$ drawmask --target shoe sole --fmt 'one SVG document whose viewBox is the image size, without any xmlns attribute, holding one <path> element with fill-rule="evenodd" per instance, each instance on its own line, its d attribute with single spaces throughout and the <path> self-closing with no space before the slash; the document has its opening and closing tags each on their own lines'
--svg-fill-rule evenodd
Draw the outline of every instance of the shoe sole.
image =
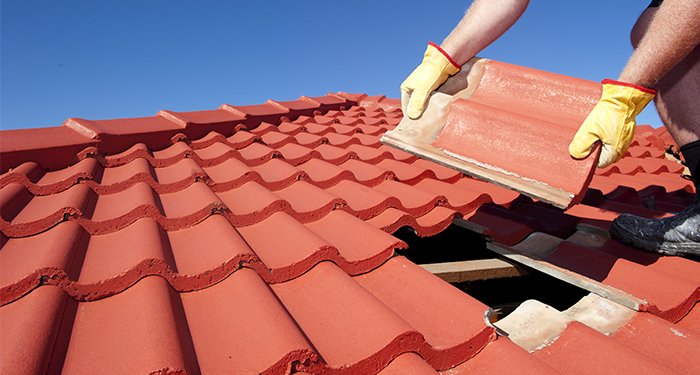
<svg viewBox="0 0 700 375">
<path fill-rule="evenodd" d="M 671 256 L 682 255 L 700 255 L 700 243 L 685 242 L 687 243 L 666 242 L 652 241 L 635 236 L 617 225 L 613 221 L 610 231 L 611 237 L 631 246 L 647 251 Z"/>
</svg>

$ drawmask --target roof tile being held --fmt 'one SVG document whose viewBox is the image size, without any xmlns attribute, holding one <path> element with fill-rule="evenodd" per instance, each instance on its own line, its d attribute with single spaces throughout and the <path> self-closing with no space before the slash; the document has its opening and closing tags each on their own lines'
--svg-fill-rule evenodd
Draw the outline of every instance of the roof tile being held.
<svg viewBox="0 0 700 375">
<path fill-rule="evenodd" d="M 579 127 L 601 96 L 601 84 L 484 59 L 474 58 L 468 62 L 460 74 L 469 78 L 452 77 L 453 82 L 467 81 L 453 97 L 437 92 L 429 101 L 425 113 L 418 120 L 404 119 L 398 128 L 384 134 L 383 142 L 491 182 L 508 187 L 561 208 L 567 208 L 581 201 L 595 169 L 599 148 L 594 148 L 591 156 L 578 160 L 569 155 L 568 146 Z"/>
</svg>

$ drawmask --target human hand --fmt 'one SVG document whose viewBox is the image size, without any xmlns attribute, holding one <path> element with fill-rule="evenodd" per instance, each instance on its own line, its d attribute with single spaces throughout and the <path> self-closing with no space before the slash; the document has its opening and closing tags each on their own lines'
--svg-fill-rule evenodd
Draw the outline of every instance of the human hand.
<svg viewBox="0 0 700 375">
<path fill-rule="evenodd" d="M 445 82 L 449 76 L 453 75 L 461 70 L 461 66 L 453 61 L 446 52 L 432 42 L 430 42 L 424 55 L 424 58 L 422 62 L 401 85 L 402 108 L 404 112 L 410 119 L 418 119 L 422 114 L 429 94 Z"/>
<path fill-rule="evenodd" d="M 623 157 L 630 145 L 636 129 L 636 117 L 655 96 L 657 91 L 627 83 L 607 79 L 603 82 L 603 92 L 601 98 L 579 129 L 569 147 L 570 156 L 578 159 L 588 157 L 595 142 L 599 140 L 603 143 L 598 163 L 598 168 L 604 168 L 618 161 Z"/>
</svg>

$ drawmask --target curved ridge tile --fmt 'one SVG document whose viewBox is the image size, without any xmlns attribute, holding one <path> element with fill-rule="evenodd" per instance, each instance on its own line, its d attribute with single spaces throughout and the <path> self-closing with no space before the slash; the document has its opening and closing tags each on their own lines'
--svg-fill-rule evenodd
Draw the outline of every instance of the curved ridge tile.
<svg viewBox="0 0 700 375">
<path fill-rule="evenodd" d="M 429 169 L 423 168 L 413 164 L 409 164 L 392 159 L 385 159 L 376 164 L 377 167 L 385 169 L 394 173 L 398 181 L 410 185 L 414 185 L 423 180 L 428 179 L 437 179 L 437 177 L 433 171 Z"/>
<path fill-rule="evenodd" d="M 128 189 L 140 181 L 148 184 L 156 193 L 163 194 L 176 192 L 184 189 L 197 181 L 208 181 L 208 176 L 193 159 L 185 158 L 169 166 L 154 168 L 143 158 L 137 158 L 124 165 L 103 169 L 101 179 L 82 182 L 89 186 L 99 195 L 115 194 Z"/>
<path fill-rule="evenodd" d="M 175 372 L 179 371 L 193 373 L 197 368 L 196 355 L 188 332 L 186 319 L 179 296 L 173 291 L 165 280 L 159 277 L 147 277 L 122 293 L 96 302 L 80 302 L 62 370 L 67 373 L 112 373 L 118 368 L 120 372 L 131 373 Z"/>
<path fill-rule="evenodd" d="M 322 372 L 337 373 L 373 373 L 389 364 L 394 358 L 403 353 L 417 350 L 424 342 L 422 335 L 331 262 L 321 262 L 304 275 L 284 283 L 272 285 L 271 288 L 323 359 L 327 368 Z"/>
<path fill-rule="evenodd" d="M 251 147 L 252 144 L 238 151 L 226 144 L 219 142 L 217 142 L 205 148 L 198 149 L 193 151 L 199 164 L 204 167 L 220 164 L 229 159 L 235 157 L 240 156 L 245 158 L 243 151 Z"/>
<path fill-rule="evenodd" d="M 388 233 L 393 233 L 403 227 L 410 227 L 418 231 L 420 227 L 417 222 L 415 217 L 407 213 L 393 207 L 389 207 L 378 215 L 365 221 L 367 223 Z"/>
<path fill-rule="evenodd" d="M 238 232 L 224 216 L 216 214 L 209 217 L 200 223 L 190 228 L 167 232 L 167 242 L 164 254 L 168 255 L 167 246 L 170 250 L 173 264 L 172 273 L 163 275 L 177 291 L 186 292 L 204 289 L 219 282 L 243 267 L 251 267 L 260 262 L 257 256 L 250 248 Z M 203 254 L 202 249 L 203 244 L 206 244 L 207 251 Z"/>
<path fill-rule="evenodd" d="M 359 159 L 365 162 L 377 165 L 380 161 L 394 157 L 391 151 L 386 149 L 381 148 L 375 148 L 357 144 L 354 144 L 347 147 L 347 150 L 356 154 Z"/>
<path fill-rule="evenodd" d="M 267 218 L 277 211 L 291 212 L 292 209 L 289 203 L 254 181 L 249 181 L 237 188 L 227 191 L 217 193 L 218 197 L 222 200 L 228 209 L 226 216 L 233 225 L 237 227 L 243 227 L 257 223 Z"/>
<path fill-rule="evenodd" d="M 83 151 L 86 157 L 95 157 L 99 159 L 97 160 L 104 159 L 103 166 L 108 167 L 118 166 L 127 163 L 136 158 L 144 158 L 153 164 L 154 162 L 152 153 L 144 143 L 137 143 L 128 149 L 120 153 L 112 155 L 104 155 L 103 157 L 95 147 L 93 151 L 89 148 Z M 180 149 L 185 142 L 177 142 L 175 143 Z M 174 155 L 168 155 L 172 157 Z"/>
<path fill-rule="evenodd" d="M 454 183 L 465 176 L 460 172 L 436 163 L 423 159 L 417 159 L 410 164 L 412 165 L 421 168 L 427 169 L 432 171 L 435 175 L 438 180 L 450 183 Z"/>
<path fill-rule="evenodd" d="M 130 188 L 138 182 L 145 182 L 158 193 L 171 193 L 184 189 L 196 181 L 207 181 L 208 177 L 196 161 L 189 158 L 180 159 L 171 165 L 154 168 L 148 160 L 138 156 L 126 163 L 117 166 L 94 168 L 99 164 L 94 158 L 86 158 L 79 162 L 75 166 L 81 165 L 80 169 L 92 169 L 90 173 L 77 172 L 68 178 L 44 185 L 41 184 L 44 178 L 37 184 L 23 184 L 33 195 L 38 196 L 57 194 L 79 183 L 89 186 L 97 195 L 107 195 L 119 193 Z M 49 174 L 45 175 L 46 180 L 58 180 L 59 176 Z M 67 175 L 69 169 L 57 171 Z"/>
<path fill-rule="evenodd" d="M 80 290 L 80 295 L 76 299 L 83 301 L 97 300 L 124 290 L 138 281 L 146 275 L 171 273 L 172 255 L 165 253 L 165 247 L 163 242 L 165 234 L 155 220 L 148 218 L 144 218 L 119 231 L 103 235 L 91 236 L 82 256 L 82 264 L 79 277 L 75 283 L 81 286 L 75 289 Z"/>
<path fill-rule="evenodd" d="M 288 282 L 272 285 L 271 288 L 290 313 L 324 361 L 321 373 L 376 373 L 407 353 L 415 353 L 427 360 L 433 368 L 441 370 L 453 367 L 474 355 L 490 341 L 495 340 L 495 331 L 483 323 L 483 314 L 486 307 L 465 295 L 451 303 L 463 309 L 446 309 L 437 314 L 425 301 L 438 298 L 446 292 L 460 292 L 399 256 L 392 259 L 377 269 L 365 274 L 351 278 L 330 262 L 322 262 L 305 274 Z M 406 283 L 412 284 L 423 283 L 414 290 L 410 288 L 396 288 Z M 443 319 L 441 315 L 455 315 L 456 319 Z M 476 322 L 470 312 L 478 314 L 480 318 Z M 427 314 L 437 319 L 420 319 Z M 413 327 L 409 321 L 414 321 L 419 328 Z M 440 338 L 444 330 L 450 334 Z M 377 282 L 388 280 L 388 284 Z"/>
<path fill-rule="evenodd" d="M 77 301 L 94 301 L 122 293 L 147 276 L 161 276 L 178 292 L 202 290 L 220 282 L 244 267 L 255 269 L 268 284 L 284 282 L 302 275 L 321 261 L 330 260 L 337 264 L 347 273 L 355 274 L 367 272 L 379 266 L 394 254 L 394 250 L 407 247 L 405 243 L 342 211 L 335 211 L 323 218 L 305 226 L 285 212 L 276 212 L 264 220 L 246 227 L 234 228 L 224 216 L 214 215 L 190 228 L 166 232 L 155 219 L 144 218 L 116 232 L 87 236 L 76 222 L 66 222 L 49 231 L 33 237 L 9 240 L 0 254 L 2 260 L 1 301 L 3 305 L 13 302 L 42 285 L 56 285 Z M 34 246 L 35 252 L 27 255 L 25 246 Z M 204 242 L 209 250 L 205 255 L 200 252 Z M 33 257 L 31 262 L 23 261 L 28 255 Z M 280 247 L 287 249 L 283 254 L 279 252 Z M 273 231 L 281 236 L 269 236 Z M 289 238 L 297 239 L 290 243 Z"/>
<path fill-rule="evenodd" d="M 324 136 L 329 133 L 334 131 L 333 129 L 326 125 L 318 122 L 317 117 L 308 122 L 304 124 L 306 131 L 312 134 L 319 136 Z"/>
<path fill-rule="evenodd" d="M 255 142 L 261 142 L 260 137 L 254 134 L 244 130 L 238 130 L 231 136 L 226 139 L 226 143 L 231 147 L 235 149 L 239 149 L 244 148 Z"/>
<path fill-rule="evenodd" d="M 250 132 L 259 136 L 261 136 L 269 132 L 277 130 L 277 126 L 268 122 L 263 121 L 256 127 L 250 130 Z"/>
<path fill-rule="evenodd" d="M 263 183 L 262 177 L 260 173 L 250 167 L 246 164 L 235 158 L 231 158 L 220 164 L 210 167 L 205 167 L 204 170 L 213 185 L 211 188 L 215 192 L 231 190 L 241 186 L 247 182 L 252 181 Z"/>
<path fill-rule="evenodd" d="M 595 175 L 609 176 L 613 174 L 625 174 L 634 175 L 640 172 L 644 171 L 644 168 L 637 164 L 626 163 L 622 163 L 623 158 L 617 163 L 602 169 L 598 168 L 594 171 Z"/>
<path fill-rule="evenodd" d="M 273 158 L 278 158 L 282 156 L 279 151 L 266 146 L 260 143 L 255 142 L 248 146 L 239 150 L 238 150 L 241 160 L 249 166 L 257 166 L 265 163 Z"/>
<path fill-rule="evenodd" d="M 75 222 L 64 222 L 51 229 L 37 235 L 21 238 L 10 238 L 2 247 L 0 254 L 0 304 L 3 305 L 16 300 L 43 284 L 53 283 L 58 284 L 60 280 L 67 279 L 72 269 L 75 256 L 84 233 L 80 225 Z"/>
<path fill-rule="evenodd" d="M 177 142 L 172 145 L 164 149 L 156 151 L 151 151 L 152 156 L 147 154 L 143 156 L 141 151 L 132 154 L 129 158 L 140 157 L 144 157 L 155 167 L 162 167 L 171 165 L 185 158 L 198 156 L 197 152 L 190 147 L 186 142 Z"/>
<path fill-rule="evenodd" d="M 293 143 L 288 143 L 283 146 L 277 149 L 283 159 L 290 164 L 295 166 L 303 163 L 313 158 L 317 158 L 321 156 L 318 150 L 313 149 Z"/>
<path fill-rule="evenodd" d="M 225 143 L 227 138 L 222 134 L 216 131 L 210 131 L 204 136 L 198 139 L 194 140 L 189 140 L 189 143 L 192 148 L 196 150 L 197 149 L 205 148 L 213 144 L 218 142 Z"/>
<path fill-rule="evenodd" d="M 356 159 L 349 159 L 339 166 L 352 172 L 355 181 L 367 186 L 373 187 L 379 184 L 385 180 L 392 180 L 396 178 L 396 176 L 393 172 Z"/>
<path fill-rule="evenodd" d="M 304 131 L 299 133 L 294 136 L 295 140 L 299 145 L 311 148 L 315 148 L 321 144 L 328 142 L 327 138 L 316 135 Z"/>
<path fill-rule="evenodd" d="M 219 142 L 224 143 L 228 142 L 227 141 L 226 137 L 222 134 L 216 131 L 211 131 L 204 136 L 195 140 L 189 140 L 189 144 L 194 150 L 208 147 L 213 144 Z"/>
<path fill-rule="evenodd" d="M 258 257 L 264 266 L 258 271 L 266 282 L 273 284 L 293 279 L 306 272 L 324 259 L 342 263 L 337 249 L 322 239 L 286 213 L 278 212 L 260 222 L 249 226 L 237 228 L 241 235 Z M 273 237 L 269 233 L 277 233 Z M 279 250 L 284 247 L 284 251 Z M 294 241 L 290 241 L 293 237 Z"/>
<path fill-rule="evenodd" d="M 378 149 L 379 151 L 384 152 L 389 152 L 389 153 L 393 159 L 407 163 L 411 163 L 418 159 L 418 157 L 414 155 L 398 149 L 384 144 L 382 144 Z"/>
<path fill-rule="evenodd" d="M 343 199 L 313 185 L 304 181 L 299 181 L 289 186 L 274 193 L 281 197 L 290 204 L 293 211 L 292 216 L 297 220 L 303 223 L 313 221 L 325 216 L 333 210 L 342 209 L 348 204 Z"/>
<path fill-rule="evenodd" d="M 2 205 L 2 221 L 0 221 L 0 229 L 7 237 L 21 237 L 33 235 L 44 231 L 63 221 L 70 220 L 80 220 L 92 195 L 91 190 L 86 185 L 78 184 L 62 192 L 53 195 L 32 197 L 23 185 L 12 184 L 0 189 Z"/>
<path fill-rule="evenodd" d="M 359 130 L 358 134 L 359 133 L 372 136 L 379 136 L 387 131 L 387 127 L 381 126 L 387 123 L 384 119 L 376 119 L 364 118 L 362 121 L 366 124 L 359 124 L 355 127 Z"/>
<path fill-rule="evenodd" d="M 150 182 L 152 187 L 157 193 L 162 194 L 173 193 L 184 189 L 197 181 L 207 181 L 208 177 L 201 167 L 192 159 L 187 158 L 168 167 L 154 168 L 155 179 Z"/>
<path fill-rule="evenodd" d="M 60 170 L 48 172 L 42 170 L 36 163 L 30 162 L 24 163 L 18 167 L 2 175 L 0 179 L 0 188 L 4 187 L 11 183 L 23 184 L 34 196 L 57 194 L 84 180 L 91 180 L 95 177 L 99 163 L 94 158 L 86 158 L 69 167 Z"/>
<path fill-rule="evenodd" d="M 293 123 L 291 122 L 283 121 L 278 125 L 277 126 L 277 131 L 286 134 L 290 136 L 294 136 L 306 130 L 304 126 Z"/>
<path fill-rule="evenodd" d="M 127 226 L 140 218 L 145 217 L 159 218 L 163 216 L 163 212 L 152 188 L 148 185 L 144 183 L 137 183 L 130 188 L 117 194 L 100 196 L 96 199 L 93 207 L 87 211 L 80 221 L 84 228 L 91 234 L 106 233 L 118 230 Z"/>
<path fill-rule="evenodd" d="M 245 369 L 252 373 L 269 374 L 279 374 L 294 369 L 301 364 L 312 363 L 317 367 L 320 361 L 318 356 L 287 312 L 267 286 L 253 270 L 242 269 L 215 286 L 197 292 L 180 294 L 201 373 L 212 373 Z"/>
<path fill-rule="evenodd" d="M 397 207 L 417 217 L 425 214 L 430 211 L 436 206 L 443 206 L 447 199 L 443 195 L 419 189 L 407 184 L 393 180 L 386 180 L 373 188 L 388 195 L 398 198 L 402 205 Z"/>
<path fill-rule="evenodd" d="M 403 227 L 409 227 L 413 228 L 418 236 L 423 237 L 431 236 L 439 233 L 446 229 L 452 223 L 455 218 L 461 218 L 461 214 L 451 209 L 445 207 L 435 206 L 431 211 L 420 217 L 415 217 L 407 213 L 395 208 L 389 208 L 380 214 L 366 221 L 368 223 L 388 233 L 393 233 Z"/>
<path fill-rule="evenodd" d="M 278 148 L 287 144 L 288 143 L 293 142 L 294 138 L 289 135 L 282 133 L 278 131 L 269 131 L 260 137 L 262 142 L 269 147 L 274 148 Z"/>
<path fill-rule="evenodd" d="M 361 219 L 366 220 L 378 215 L 389 207 L 402 208 L 402 202 L 397 198 L 380 191 L 352 181 L 345 180 L 325 190 L 341 198 L 347 202 L 347 211 Z"/>
<path fill-rule="evenodd" d="M 343 167 L 350 161 L 345 163 L 340 167 L 322 160 L 314 158 L 296 167 L 303 170 L 311 183 L 320 188 L 326 189 L 344 180 L 356 180 L 355 174 Z"/>
<path fill-rule="evenodd" d="M 0 189 L 0 215 L 3 223 L 12 221 L 29 203 L 33 199 L 33 195 L 29 191 L 24 185 L 17 183 L 13 183 L 1 188 Z"/>
<path fill-rule="evenodd" d="M 357 153 L 349 149 L 339 148 L 325 143 L 316 147 L 314 150 L 320 153 L 320 158 L 327 162 L 333 164 L 338 165 L 350 159 L 359 157 Z"/>
<path fill-rule="evenodd" d="M 35 374 L 48 373 L 60 323 L 63 316 L 67 299 L 65 294 L 61 289 L 51 286 L 45 286 L 14 303 L 0 307 L 0 329 L 3 337 L 0 341 L 0 361 L 4 373 L 11 374 Z"/>
<path fill-rule="evenodd" d="M 665 154 L 665 150 L 654 147 L 635 146 L 637 147 L 630 147 L 625 155 L 635 158 L 649 158 L 647 157 L 656 158 L 663 158 Z"/>
<path fill-rule="evenodd" d="M 3 280 L 2 297 L 3 304 L 13 301 L 40 285 L 47 284 L 62 287 L 74 300 L 85 301 L 99 300 L 122 292 L 146 276 L 160 276 L 166 279 L 176 291 L 189 291 L 205 288 L 220 281 L 241 267 L 259 262 L 254 254 L 235 240 L 241 236 L 222 231 L 222 222 L 231 230 L 230 224 L 221 216 L 215 215 L 197 227 L 165 234 L 161 226 L 153 219 L 144 218 L 119 231 L 103 235 L 86 236 L 80 246 L 76 242 L 76 231 L 79 239 L 80 231 L 72 230 L 73 236 L 57 240 L 52 238 L 63 236 L 73 223 L 64 223 L 57 228 L 39 236 L 37 240 L 50 241 L 36 250 L 46 254 L 35 267 L 35 271 L 22 270 L 27 276 L 20 280 L 20 270 L 12 273 L 19 275 L 9 280 L 19 280 L 9 285 Z M 204 240 L 203 231 L 207 229 L 219 230 L 218 234 L 230 241 L 205 256 L 193 260 L 192 252 L 199 247 L 191 242 L 195 239 Z M 26 241 L 26 239 L 12 240 L 4 258 L 12 261 L 14 241 Z M 75 255 L 76 259 L 71 272 L 71 263 Z M 208 264 L 208 268 L 202 269 L 200 264 Z M 185 233 L 193 238 L 184 238 Z M 183 269 L 179 272 L 177 266 Z"/>
<path fill-rule="evenodd" d="M 329 144 L 336 147 L 346 148 L 352 144 L 361 144 L 359 139 L 353 136 L 343 135 L 335 133 L 327 133 L 325 136 Z"/>
<path fill-rule="evenodd" d="M 391 259 L 375 271 L 353 277 L 356 281 L 424 336 L 426 345 L 421 347 L 418 352 L 434 369 L 445 370 L 465 361 L 475 355 L 485 347 L 487 343 L 496 339 L 495 329 L 486 325 L 483 318 L 488 307 L 458 290 L 432 274 L 403 257 L 399 256 Z M 433 309 L 437 305 L 441 305 L 442 309 Z"/>
<path fill-rule="evenodd" d="M 438 180 L 426 179 L 417 183 L 414 187 L 426 191 L 443 195 L 446 199 L 445 206 L 454 209 L 462 214 L 466 214 L 473 211 L 482 205 L 488 203 L 493 203 L 492 197 L 487 194 Z"/>
<path fill-rule="evenodd" d="M 406 374 L 419 375 L 438 375 L 438 372 L 429 365 L 425 360 L 415 353 L 406 353 L 400 355 L 393 360 L 388 366 L 378 373 L 378 375 L 402 375 Z"/>
<path fill-rule="evenodd" d="M 140 182 L 117 194 L 95 196 L 87 185 L 79 184 L 57 195 L 35 197 L 27 205 L 11 222 L 2 221 L 2 230 L 9 237 L 21 237 L 36 234 L 46 230 L 63 221 L 77 221 L 89 234 L 102 234 L 114 232 L 126 227 L 139 219 L 147 217 L 155 220 L 166 230 L 182 229 L 196 224 L 215 212 L 227 212 L 228 208 L 218 199 L 204 183 L 196 182 L 184 189 L 171 194 L 156 194 L 148 184 Z M 188 203 L 182 205 L 181 200 Z M 88 201 L 95 202 L 88 205 Z"/>
<path fill-rule="evenodd" d="M 275 191 L 286 188 L 298 181 L 309 177 L 307 173 L 279 159 L 272 159 L 267 162 L 258 166 L 253 167 L 253 170 L 259 174 L 262 180 L 261 183 L 270 190 Z"/>
<path fill-rule="evenodd" d="M 446 207 L 436 206 L 432 210 L 425 214 L 416 218 L 417 227 L 414 227 L 418 236 L 423 237 L 433 236 L 445 230 L 448 226 L 452 224 L 454 219 L 463 217 L 460 213 Z"/>
<path fill-rule="evenodd" d="M 39 166 L 36 162 L 28 161 L 15 167 L 0 175 L 0 188 L 4 187 L 11 183 L 17 183 L 25 185 L 26 188 L 28 184 L 35 184 L 45 175 L 47 171 Z"/>
<path fill-rule="evenodd" d="M 395 250 L 408 248 L 406 243 L 376 228 L 344 211 L 337 210 L 316 221 L 304 224 L 304 225 L 337 249 L 342 258 L 334 262 L 349 275 L 354 275 L 370 271 L 383 263 L 393 255 Z"/>
<path fill-rule="evenodd" d="M 352 138 L 358 140 L 359 144 L 361 144 L 368 147 L 372 147 L 376 148 L 380 147 L 381 144 L 380 137 L 376 135 L 371 135 L 364 133 L 357 133 L 352 136 Z"/>
</svg>

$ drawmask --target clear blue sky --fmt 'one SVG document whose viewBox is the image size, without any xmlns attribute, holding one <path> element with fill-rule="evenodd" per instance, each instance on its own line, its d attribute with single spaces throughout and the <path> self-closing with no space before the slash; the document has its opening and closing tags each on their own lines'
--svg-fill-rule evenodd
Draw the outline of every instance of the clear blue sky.
<svg viewBox="0 0 700 375">
<path fill-rule="evenodd" d="M 440 43 L 460 19 L 471 1 L 272 1 L 72 1 L 1 0 L 0 9 L 0 127 L 7 129 L 59 126 L 66 118 L 107 119 L 156 115 L 159 110 L 186 111 L 215 109 L 224 104 L 239 105 L 260 104 L 269 99 L 283 101 L 341 91 L 399 98 L 399 85 L 420 62 L 428 40 Z M 629 31 L 648 0 L 596 0 L 592 1 L 532 0 L 526 13 L 512 29 L 478 56 L 596 81 L 617 77 L 631 52 Z M 656 127 L 662 125 L 651 105 L 637 120 Z"/>
</svg>

